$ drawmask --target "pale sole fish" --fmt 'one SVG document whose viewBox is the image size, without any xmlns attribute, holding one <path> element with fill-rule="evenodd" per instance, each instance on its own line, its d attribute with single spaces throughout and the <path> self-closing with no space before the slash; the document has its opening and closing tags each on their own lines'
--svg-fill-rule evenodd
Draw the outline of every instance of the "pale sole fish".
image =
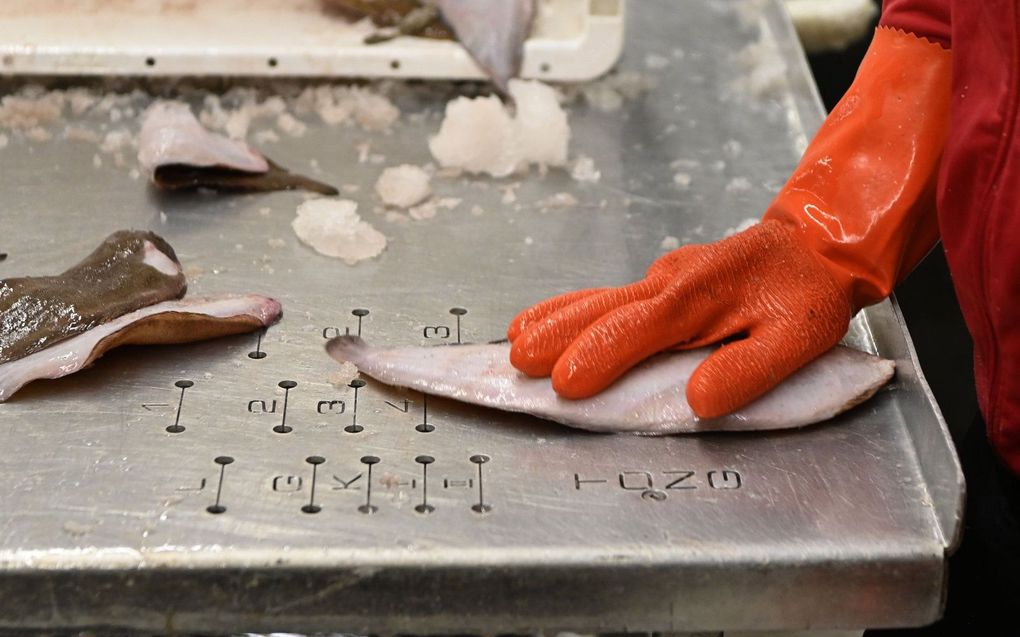
<svg viewBox="0 0 1020 637">
<path fill-rule="evenodd" d="M 225 191 L 258 192 L 295 189 L 302 189 L 326 195 L 339 194 L 334 187 L 288 171 L 267 158 L 243 141 L 229 138 L 209 131 L 202 127 L 186 103 L 175 101 L 156 101 L 145 111 L 139 138 L 138 161 L 152 182 L 160 188 L 171 190 L 203 187 Z"/>
<path fill-rule="evenodd" d="M 244 142 L 206 131 L 197 120 L 186 103 L 175 101 L 156 101 L 145 111 L 139 138 L 138 160 L 144 171 L 151 177 L 160 166 L 181 164 L 198 167 L 211 167 L 218 166 L 253 173 L 263 173 L 269 171 L 269 165 L 263 156 Z"/>
<path fill-rule="evenodd" d="M 508 81 L 519 74 L 523 56 L 524 43 L 530 33 L 536 12 L 535 0 L 436 0 L 444 19 L 454 31 L 458 39 L 476 61 L 486 72 L 502 92 L 507 93 Z"/>
<path fill-rule="evenodd" d="M 79 371 L 91 365 L 108 350 L 121 345 L 138 344 L 166 344 L 190 342 L 249 332 L 271 325 L 280 316 L 281 306 L 275 299 L 257 295 L 196 298 L 158 303 L 129 313 L 80 334 L 22 358 L 0 365 L 0 404 L 8 399 L 24 385 L 34 380 L 59 378 Z"/>
<path fill-rule="evenodd" d="M 340 336 L 329 341 L 325 348 L 336 361 L 353 363 L 360 372 L 388 385 L 415 389 L 428 394 L 507 411 L 525 413 L 573 427 L 600 432 L 623 432 L 658 435 L 707 431 L 773 430 L 799 427 L 827 420 L 867 400 L 894 375 L 895 362 L 852 349 L 838 346 L 804 367 L 770 392 L 732 415 L 703 421 L 694 414 L 685 398 L 686 382 L 694 370 L 711 352 L 711 348 L 660 354 L 637 366 L 605 391 L 587 400 L 562 399 L 554 392 L 548 379 L 527 378 L 509 364 L 509 344 L 463 345 L 385 348 L 373 347 L 357 336 Z"/>
</svg>

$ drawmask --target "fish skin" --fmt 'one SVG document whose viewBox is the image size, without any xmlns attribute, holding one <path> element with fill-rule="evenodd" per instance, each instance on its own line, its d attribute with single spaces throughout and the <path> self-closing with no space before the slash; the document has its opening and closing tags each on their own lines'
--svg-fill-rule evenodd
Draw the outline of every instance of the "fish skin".
<svg viewBox="0 0 1020 637">
<path fill-rule="evenodd" d="M 156 101 L 145 111 L 139 138 L 138 160 L 144 171 L 151 177 L 159 166 L 178 164 L 200 167 L 220 167 L 262 174 L 270 169 L 266 159 L 257 151 L 244 142 L 210 132 L 201 126 L 186 103 L 175 101 Z"/>
<path fill-rule="evenodd" d="M 67 376 L 90 366 L 107 351 L 121 345 L 136 344 L 166 344 L 191 342 L 249 332 L 269 326 L 281 315 L 281 304 L 272 298 L 256 295 L 241 296 L 197 297 L 154 304 L 118 317 L 71 338 L 17 360 L 0 364 L 0 404 L 7 400 L 26 384 L 34 380 Z"/>
<path fill-rule="evenodd" d="M 519 75 L 523 56 L 524 42 L 529 36 L 536 13 L 535 0 L 437 0 L 437 4 L 444 20 L 453 30 L 457 38 L 475 60 L 490 77 L 502 93 L 507 94 L 509 80 Z"/>
<path fill-rule="evenodd" d="M 171 246 L 161 237 L 149 231 L 123 230 L 109 235 L 92 253 L 59 275 L 23 277 L 0 280 L 0 364 L 29 355 L 127 313 L 148 305 L 182 297 L 188 288 L 178 260 Z"/>
<path fill-rule="evenodd" d="M 138 161 L 153 183 L 166 191 L 202 187 L 231 192 L 263 192 L 300 189 L 331 196 L 340 192 L 334 187 L 288 171 L 270 160 L 243 141 L 231 139 L 207 130 L 197 120 L 187 104 L 179 101 L 156 101 L 144 112 L 139 141 Z"/>
<path fill-rule="evenodd" d="M 894 375 L 895 362 L 849 348 L 836 347 L 792 375 L 777 388 L 732 415 L 701 421 L 686 402 L 685 389 L 688 377 L 713 348 L 659 354 L 645 361 L 597 396 L 582 400 L 567 400 L 556 395 L 548 379 L 528 378 L 509 365 L 509 344 L 376 348 L 356 336 L 341 336 L 327 341 L 326 350 L 337 362 L 352 362 L 362 373 L 385 384 L 415 389 L 425 393 L 507 411 L 526 413 L 577 428 L 594 431 L 660 435 L 713 431 L 743 431 L 797 428 L 826 420 L 868 399 Z"/>
</svg>

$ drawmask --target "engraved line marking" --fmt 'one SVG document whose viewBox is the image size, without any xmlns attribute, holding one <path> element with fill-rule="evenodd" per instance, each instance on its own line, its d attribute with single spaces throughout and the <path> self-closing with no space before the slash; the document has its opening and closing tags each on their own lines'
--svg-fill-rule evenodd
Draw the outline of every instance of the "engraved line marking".
<svg viewBox="0 0 1020 637">
<path fill-rule="evenodd" d="M 333 486 L 333 490 L 357 490 L 360 488 L 358 486 L 352 487 L 350 486 L 361 478 L 363 474 L 359 473 L 355 477 L 348 481 L 345 481 L 335 474 L 332 476 L 334 481 L 340 484 L 342 486 Z"/>
<path fill-rule="evenodd" d="M 435 461 L 434 457 L 427 455 L 418 455 L 414 461 L 422 465 L 422 502 L 415 507 L 415 511 L 422 514 L 431 514 L 436 508 L 429 504 L 427 499 L 428 491 L 427 473 L 428 465 Z"/>
<path fill-rule="evenodd" d="M 226 466 L 234 462 L 234 458 L 230 456 L 219 456 L 213 461 L 220 466 L 220 470 L 215 501 L 216 502 L 205 509 L 212 514 L 221 514 L 226 511 L 226 507 L 221 504 L 221 498 Z"/>
<path fill-rule="evenodd" d="M 300 476 L 288 475 L 287 476 L 280 475 L 273 477 L 272 486 L 272 491 L 283 493 L 300 491 L 303 485 L 303 480 Z"/>
<path fill-rule="evenodd" d="M 368 383 L 361 379 L 354 379 L 349 383 L 349 387 L 353 388 L 354 391 L 352 423 L 343 429 L 348 433 L 361 433 L 365 428 L 357 423 L 358 397 L 359 389 L 363 387 Z"/>
<path fill-rule="evenodd" d="M 186 389 L 193 386 L 195 382 L 188 380 L 178 380 L 175 384 L 175 386 L 181 389 L 178 407 L 176 412 L 174 424 L 166 427 L 166 432 L 176 434 L 185 431 L 185 427 L 180 425 L 180 421 L 184 398 Z"/>
<path fill-rule="evenodd" d="M 642 491 L 653 488 L 653 477 L 651 473 L 647 471 L 623 471 L 618 474 L 619 485 L 623 489 L 633 491 Z M 644 482 L 644 484 L 631 485 L 628 479 L 631 476 L 641 476 L 639 482 Z"/>
<path fill-rule="evenodd" d="M 145 410 L 152 412 L 153 411 L 152 407 L 168 407 L 171 405 L 167 403 L 143 403 L 142 406 Z"/>
<path fill-rule="evenodd" d="M 461 335 L 461 317 L 467 314 L 467 309 L 460 307 L 454 307 L 449 310 L 450 314 L 453 314 L 456 318 L 456 332 L 457 344 L 462 344 Z"/>
<path fill-rule="evenodd" d="M 429 433 L 435 430 L 434 426 L 428 422 L 428 395 L 423 393 L 422 395 L 423 399 L 422 401 L 423 407 L 423 422 L 415 427 L 416 431 L 423 433 Z"/>
<path fill-rule="evenodd" d="M 315 504 L 315 491 L 317 479 L 317 466 L 324 463 L 325 459 L 321 456 L 310 456 L 306 458 L 306 462 L 312 465 L 312 472 L 309 503 L 301 507 L 302 512 L 309 514 L 315 514 L 321 512 L 321 507 Z"/>
<path fill-rule="evenodd" d="M 286 434 L 292 432 L 294 429 L 286 424 L 288 408 L 289 392 L 291 389 L 297 386 L 297 382 L 289 380 L 285 380 L 278 383 L 278 386 L 285 389 L 285 395 L 282 413 L 282 419 L 280 424 L 273 427 L 273 432 L 281 434 Z"/>
<path fill-rule="evenodd" d="M 742 485 L 742 478 L 739 472 L 734 470 L 724 470 L 720 472 L 716 471 L 709 471 L 708 476 L 710 486 L 715 489 L 739 489 Z M 721 473 L 722 478 L 722 482 L 717 482 L 715 477 Z M 735 477 L 735 483 L 730 479 Z"/>
<path fill-rule="evenodd" d="M 357 336 L 361 337 L 362 333 L 362 323 L 363 317 L 367 316 L 371 312 L 367 309 L 359 308 L 352 311 L 352 314 L 357 317 L 358 321 L 357 332 Z"/>
<path fill-rule="evenodd" d="M 255 351 L 249 352 L 247 356 L 252 359 L 259 360 L 266 358 L 267 354 L 261 350 L 261 344 L 263 336 L 267 330 L 263 329 L 264 330 L 259 330 L 257 338 L 257 345 Z"/>
<path fill-rule="evenodd" d="M 271 408 L 267 407 L 265 400 L 250 400 L 246 409 L 250 413 L 276 413 L 277 406 L 277 402 L 274 398 L 271 402 Z M 256 411 L 256 406 L 259 409 Z"/>
<path fill-rule="evenodd" d="M 694 476 L 695 471 L 664 471 L 663 474 L 669 476 L 678 476 L 678 478 L 668 483 L 664 488 L 667 490 L 686 490 L 697 489 L 696 485 L 690 484 L 692 485 L 675 486 Z"/>
<path fill-rule="evenodd" d="M 484 497 L 482 477 L 482 466 L 490 460 L 489 456 L 482 454 L 471 455 L 470 462 L 477 464 L 478 490 L 478 503 L 472 506 L 472 510 L 478 513 L 486 513 L 491 511 L 492 507 L 484 503 Z"/>
<path fill-rule="evenodd" d="M 175 490 L 185 492 L 190 491 L 199 492 L 205 489 L 207 482 L 206 478 L 201 478 L 198 488 L 192 487 L 179 487 Z"/>
<path fill-rule="evenodd" d="M 371 514 L 376 512 L 378 508 L 371 504 L 372 470 L 373 465 L 380 462 L 380 458 L 373 456 L 363 456 L 360 461 L 368 466 L 366 488 L 366 503 L 358 508 L 359 512 L 366 514 Z"/>
<path fill-rule="evenodd" d="M 609 481 L 606 479 L 581 479 L 578 473 L 574 473 L 574 478 L 575 488 L 580 491 L 581 487 L 581 484 L 592 483 L 606 483 Z"/>
<path fill-rule="evenodd" d="M 389 401 L 385 401 L 385 405 L 386 404 L 395 409 L 404 413 L 408 413 L 410 404 L 409 400 L 405 399 L 403 402 L 403 408 Z"/>
</svg>

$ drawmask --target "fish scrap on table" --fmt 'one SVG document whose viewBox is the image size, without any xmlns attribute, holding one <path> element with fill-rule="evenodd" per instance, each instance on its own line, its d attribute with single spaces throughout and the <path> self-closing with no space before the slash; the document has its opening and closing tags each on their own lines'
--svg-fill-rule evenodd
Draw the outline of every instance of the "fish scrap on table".
<svg viewBox="0 0 1020 637">
<path fill-rule="evenodd" d="M 244 142 L 210 132 L 201 126 L 187 104 L 175 101 L 156 101 L 144 112 L 139 141 L 138 161 L 155 185 L 163 189 L 174 190 L 204 187 L 221 191 L 254 192 L 301 189 L 324 195 L 336 195 L 340 192 L 334 187 L 288 171 L 270 160 Z"/>
<path fill-rule="evenodd" d="M 365 43 L 374 44 L 387 41 L 399 35 L 419 35 L 424 37 L 444 39 L 455 36 L 503 94 L 507 95 L 508 81 L 519 74 L 523 58 L 524 43 L 530 34 L 537 11 L 535 0 L 324 0 L 326 4 L 353 18 L 369 17 L 377 27 L 389 28 L 389 31 L 368 36 Z"/>
<path fill-rule="evenodd" d="M 272 298 L 255 295 L 181 299 L 188 288 L 177 256 L 167 242 L 154 233 L 142 231 L 121 231 L 113 233 L 90 255 L 61 275 L 0 279 L 0 403 L 8 399 L 23 386 L 35 379 L 63 377 L 90 366 L 107 351 L 120 345 L 184 343 L 249 332 L 269 326 L 279 318 L 282 306 Z"/>
<path fill-rule="evenodd" d="M 571 400 L 558 397 L 547 378 L 528 378 L 509 364 L 509 343 L 420 347 L 373 347 L 357 336 L 342 336 L 329 340 L 325 348 L 335 361 L 354 364 L 360 372 L 385 384 L 414 389 L 424 393 L 506 411 L 525 413 L 577 428 L 594 431 L 658 435 L 712 431 L 774 430 L 800 427 L 825 421 L 869 399 L 894 375 L 895 362 L 850 348 L 838 346 L 804 367 L 768 393 L 729 416 L 700 420 L 687 403 L 685 392 L 687 380 L 713 348 L 667 352 L 654 356 L 629 372 L 602 393 L 588 399 Z"/>
</svg>

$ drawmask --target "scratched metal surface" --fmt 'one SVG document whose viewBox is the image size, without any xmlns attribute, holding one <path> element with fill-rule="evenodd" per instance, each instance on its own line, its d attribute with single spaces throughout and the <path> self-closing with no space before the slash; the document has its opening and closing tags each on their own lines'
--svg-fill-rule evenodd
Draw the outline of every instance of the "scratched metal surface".
<svg viewBox="0 0 1020 637">
<path fill-rule="evenodd" d="M 334 366 L 323 352 L 324 335 L 358 327 L 372 341 L 397 344 L 495 340 L 516 310 L 549 295 L 581 286 L 624 283 L 640 275 L 668 234 L 687 242 L 712 239 L 761 212 L 823 117 L 793 34 L 775 2 L 761 5 L 760 21 L 739 18 L 732 3 L 645 1 L 631 4 L 624 67 L 648 73 L 658 86 L 613 114 L 573 105 L 573 151 L 592 155 L 603 176 L 598 184 L 578 184 L 560 171 L 525 179 L 512 206 L 489 180 L 436 180 L 436 190 L 465 202 L 427 222 L 396 226 L 373 214 L 371 187 L 381 166 L 358 163 L 355 145 L 369 138 L 390 164 L 428 161 L 424 140 L 438 120 L 403 121 L 389 137 L 321 126 L 272 146 L 273 159 L 297 169 L 316 159 L 328 181 L 363 184 L 353 198 L 392 241 L 382 258 L 352 268 L 317 256 L 298 243 L 289 226 L 301 195 L 161 197 L 114 167 L 94 168 L 87 144 L 14 142 L 0 153 L 2 277 L 62 270 L 118 227 L 149 227 L 170 240 L 187 267 L 202 269 L 190 293 L 261 292 L 283 300 L 286 317 L 258 342 L 255 335 L 190 346 L 120 350 L 75 378 L 35 383 L 0 409 L 0 628 L 12 631 L 100 625 L 140 631 L 220 631 L 505 632 L 560 627 L 578 630 L 697 630 L 918 625 L 940 613 L 946 550 L 957 534 L 962 482 L 944 427 L 915 368 L 893 306 L 883 303 L 856 322 L 849 341 L 897 359 L 901 370 L 894 388 L 832 423 L 797 432 L 652 438 L 588 435 L 526 418 L 433 401 L 371 382 L 356 390 L 327 382 Z M 787 81 L 762 98 L 744 96 L 731 85 L 748 72 L 733 53 L 758 40 L 787 64 Z M 581 202 L 574 208 L 545 211 L 535 202 L 566 190 Z M 429 93 L 403 97 L 406 111 L 441 107 Z M 677 169 L 692 175 L 688 190 L 673 184 Z"/>
</svg>

